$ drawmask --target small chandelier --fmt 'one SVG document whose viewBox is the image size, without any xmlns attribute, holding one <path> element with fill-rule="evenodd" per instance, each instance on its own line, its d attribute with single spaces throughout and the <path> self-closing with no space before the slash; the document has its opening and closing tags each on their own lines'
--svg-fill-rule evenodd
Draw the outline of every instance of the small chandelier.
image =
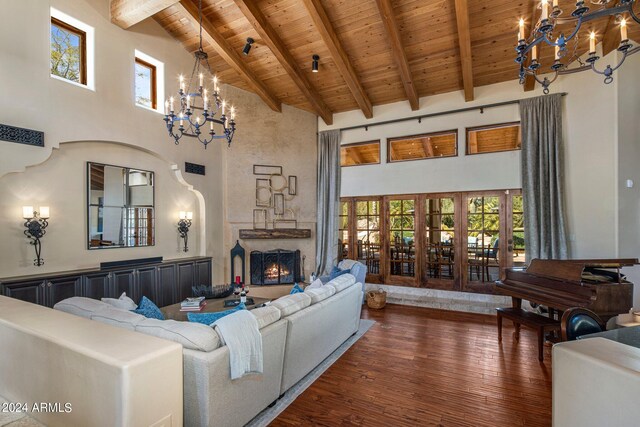
<svg viewBox="0 0 640 427">
<path fill-rule="evenodd" d="M 627 24 L 631 21 L 623 16 L 629 15 L 635 22 L 640 23 L 640 19 L 634 12 L 633 7 L 638 0 L 620 0 L 620 4 L 608 9 L 606 5 L 613 0 L 591 0 L 592 4 L 599 6 L 591 12 L 585 1 L 576 1 L 576 5 L 570 16 L 562 17 L 563 12 L 558 5 L 558 0 L 540 0 L 541 16 L 530 36 L 526 37 L 524 27 L 524 19 L 520 20 L 519 27 L 516 62 L 520 64 L 519 79 L 523 85 L 527 75 L 533 76 L 538 83 L 542 85 L 544 94 L 549 94 L 549 86 L 557 79 L 558 75 L 569 74 L 590 70 L 604 76 L 604 83 L 609 85 L 613 80 L 613 73 L 622 66 L 627 56 L 631 55 L 639 51 L 640 47 L 633 48 L 627 37 Z M 592 31 L 589 36 L 590 44 L 587 60 L 582 60 L 577 54 L 579 38 L 579 32 L 583 23 L 600 19 L 609 19 L 610 16 L 615 16 L 620 27 L 621 42 L 617 50 L 622 53 L 622 57 L 616 66 L 607 65 L 604 69 L 598 69 L 596 65 L 599 58 L 596 53 L 596 34 Z M 541 65 L 538 61 L 538 45 L 543 42 L 555 48 L 555 60 L 548 71 L 542 70 Z M 568 36 L 563 33 L 557 34 L 556 25 L 572 24 L 573 28 Z M 553 73 L 552 77 L 538 78 L 538 73 Z M 567 44 L 573 40 L 572 53 L 570 53 Z M 570 68 L 568 65 L 575 61 L 580 65 Z M 529 52 L 531 56 L 530 63 L 526 64 Z"/>
<path fill-rule="evenodd" d="M 221 99 L 219 86 L 221 83 L 211 71 L 207 55 L 202 46 L 202 0 L 199 0 L 199 48 L 195 53 L 195 63 L 190 77 L 186 85 L 184 76 L 180 75 L 179 80 L 179 86 L 177 99 L 172 96 L 165 102 L 165 115 L 164 119 L 169 134 L 178 146 L 181 137 L 185 136 L 198 139 L 205 147 L 215 139 L 225 138 L 229 147 L 232 141 L 236 127 L 235 122 L 235 110 L 233 106 L 229 106 L 229 118 L 226 114 L 228 105 L 226 101 Z M 204 75 L 203 71 L 212 76 L 213 90 L 211 91 L 204 86 Z M 178 111 L 174 108 L 176 99 L 178 104 Z M 217 133 L 215 128 L 222 132 Z"/>
</svg>

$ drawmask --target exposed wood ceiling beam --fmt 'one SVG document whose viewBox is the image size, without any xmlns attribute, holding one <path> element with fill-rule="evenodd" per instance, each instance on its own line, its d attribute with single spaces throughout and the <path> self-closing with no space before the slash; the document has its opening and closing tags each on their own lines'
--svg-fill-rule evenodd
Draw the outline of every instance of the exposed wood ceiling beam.
<svg viewBox="0 0 640 427">
<path fill-rule="evenodd" d="M 322 5 L 320 0 L 302 0 L 302 1 L 328 49 L 337 68 L 345 81 L 355 100 L 366 118 L 373 118 L 372 104 L 361 83 L 359 78 L 348 57 Z"/>
<path fill-rule="evenodd" d="M 269 22 L 253 0 L 234 0 L 237 5 L 267 46 L 277 58 L 280 63 L 297 86 L 310 103 L 315 111 L 324 121 L 328 125 L 333 124 L 333 117 L 332 113 L 324 102 L 319 94 L 311 84 L 309 80 L 300 68 L 293 57 Z"/>
<path fill-rule="evenodd" d="M 531 7 L 532 11 L 530 17 L 526 34 L 530 34 L 534 27 L 536 22 L 538 2 L 535 0 L 530 1 L 532 5 Z M 536 81 L 534 75 L 526 75 L 525 80 L 523 87 L 525 92 L 534 90 Z M 530 54 L 526 61 L 526 66 L 529 66 L 531 62 L 531 54 Z M 543 44 L 538 44 L 538 56 L 540 57 L 541 53 L 540 50 Z"/>
<path fill-rule="evenodd" d="M 263 82 L 257 79 L 253 73 L 242 60 L 239 55 L 229 44 L 210 21 L 204 15 L 202 21 L 203 36 L 212 46 L 216 51 L 245 81 L 254 92 L 259 95 L 268 106 L 275 111 L 281 112 L 281 103 L 270 91 Z M 187 18 L 197 30 L 199 27 L 199 18 L 198 7 L 190 0 L 182 0 L 176 6 L 182 15 Z"/>
<path fill-rule="evenodd" d="M 355 165 L 363 164 L 364 160 L 361 155 L 360 152 L 356 148 L 347 151 L 349 157 L 351 158 Z"/>
<path fill-rule="evenodd" d="M 124 29 L 126 29 L 177 3 L 179 0 L 111 0 L 110 7 L 111 22 Z"/>
<path fill-rule="evenodd" d="M 434 153 L 431 138 L 423 138 L 422 141 L 422 145 L 424 153 L 426 157 L 434 157 Z"/>
<path fill-rule="evenodd" d="M 411 107 L 414 111 L 419 109 L 419 98 L 414 83 L 409 65 L 401 39 L 399 30 L 391 2 L 391 0 L 376 0 L 377 5 L 389 40 L 391 45 L 392 54 L 398 69 L 406 95 Z"/>
<path fill-rule="evenodd" d="M 455 0 L 455 7 L 458 35 L 462 74 L 463 84 L 465 97 L 465 101 L 474 101 L 474 89 L 470 32 L 469 19 L 469 13 L 467 0 Z"/>
</svg>

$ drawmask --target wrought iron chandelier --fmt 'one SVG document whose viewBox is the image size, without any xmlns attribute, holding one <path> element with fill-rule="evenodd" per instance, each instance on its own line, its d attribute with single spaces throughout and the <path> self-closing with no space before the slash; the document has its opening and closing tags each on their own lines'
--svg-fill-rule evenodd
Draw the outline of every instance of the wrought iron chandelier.
<svg viewBox="0 0 640 427">
<path fill-rule="evenodd" d="M 172 95 L 165 103 L 165 115 L 164 119 L 169 134 L 178 146 L 181 137 L 185 136 L 198 139 L 205 147 L 215 139 L 225 138 L 230 147 L 236 127 L 235 120 L 235 109 L 220 97 L 220 81 L 212 72 L 208 60 L 208 56 L 202 46 L 202 0 L 199 0 L 199 48 L 195 53 L 195 63 L 190 77 L 186 85 L 184 76 L 180 75 L 179 80 L 179 86 L 177 100 Z M 212 76 L 213 90 L 211 91 L 205 87 L 205 73 Z M 178 111 L 174 110 L 176 100 L 178 104 Z M 222 132 L 217 133 L 214 127 Z M 227 107 L 230 111 L 227 117 Z M 177 122 L 177 129 L 174 129 Z"/>
<path fill-rule="evenodd" d="M 558 7 L 558 0 L 540 0 L 541 16 L 528 38 L 525 34 L 524 20 L 520 19 L 518 38 L 516 62 L 520 64 L 519 79 L 523 85 L 527 75 L 533 76 L 538 83 L 542 85 L 545 94 L 549 93 L 549 86 L 556 80 L 559 75 L 575 73 L 590 70 L 604 76 L 604 83 L 609 85 L 613 80 L 613 73 L 621 67 L 627 57 L 639 51 L 640 47 L 632 47 L 627 36 L 627 25 L 632 21 L 627 17 L 640 24 L 640 19 L 635 13 L 633 9 L 638 0 L 620 0 L 618 5 L 607 9 L 607 4 L 614 0 L 591 0 L 590 3 L 597 6 L 592 12 L 584 1 L 576 1 L 575 9 L 568 16 L 564 17 L 564 12 Z M 620 28 L 621 41 L 617 50 L 623 55 L 615 66 L 608 65 L 603 68 L 597 68 L 597 62 L 600 58 L 596 52 L 596 34 L 592 31 L 589 36 L 590 44 L 588 56 L 584 61 L 577 53 L 580 38 L 579 34 L 582 24 L 599 19 L 607 19 L 611 16 L 615 16 Z M 543 70 L 538 59 L 538 45 L 543 42 L 555 48 L 555 59 L 549 70 Z M 557 25 L 572 24 L 573 28 L 568 36 L 558 30 Z M 539 74 L 553 73 L 551 77 L 538 78 Z M 573 41 L 572 51 L 569 53 L 568 43 Z M 569 67 L 575 61 L 577 66 Z M 526 62 L 530 53 L 530 62 Z"/>
</svg>

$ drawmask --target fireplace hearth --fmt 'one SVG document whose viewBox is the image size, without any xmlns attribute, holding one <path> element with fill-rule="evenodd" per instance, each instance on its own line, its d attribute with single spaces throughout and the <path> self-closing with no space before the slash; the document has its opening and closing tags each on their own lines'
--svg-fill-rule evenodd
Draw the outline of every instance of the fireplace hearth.
<svg viewBox="0 0 640 427">
<path fill-rule="evenodd" d="M 300 250 L 293 251 L 277 249 L 263 252 L 259 251 L 251 251 L 250 258 L 251 285 L 265 285 L 292 284 L 301 280 L 300 263 Z"/>
</svg>

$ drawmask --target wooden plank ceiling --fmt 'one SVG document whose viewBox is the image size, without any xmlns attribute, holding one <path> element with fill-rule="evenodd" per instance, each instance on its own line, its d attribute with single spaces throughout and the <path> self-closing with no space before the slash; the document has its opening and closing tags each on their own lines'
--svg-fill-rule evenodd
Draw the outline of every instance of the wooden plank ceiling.
<svg viewBox="0 0 640 427">
<path fill-rule="evenodd" d="M 473 87 L 508 81 L 517 84 L 518 66 L 514 61 L 519 18 L 524 18 L 528 27 L 537 16 L 536 0 L 499 0 L 487 1 L 451 0 L 203 0 L 204 19 L 217 31 L 215 36 L 204 37 L 204 47 L 209 55 L 211 66 L 224 83 L 258 93 L 273 110 L 283 103 L 313 112 L 330 124 L 333 113 L 360 109 L 365 117 L 372 117 L 371 106 L 408 100 L 413 110 L 418 107 L 417 98 L 464 89 L 466 101 L 474 99 Z M 187 11 L 197 10 L 197 0 L 181 0 L 151 16 L 191 53 L 198 49 L 197 22 Z M 589 29 L 595 30 L 600 41 L 606 32 L 608 46 L 616 46 L 615 35 L 616 25 L 600 19 L 596 24 L 589 23 Z M 137 7 L 135 19 L 127 20 L 115 6 L 130 1 L 137 4 L 139 0 L 112 0 L 112 14 L 122 21 L 131 22 L 155 11 Z M 553 48 L 545 47 L 539 53 L 544 68 L 553 62 Z M 320 55 L 320 73 L 310 72 L 313 54 Z M 255 40 L 249 56 L 240 54 L 249 36 Z M 574 10 L 575 0 L 560 0 L 560 6 L 566 11 Z M 575 49 L 579 54 L 588 48 L 588 38 L 584 36 Z M 239 67 L 225 50 L 234 50 L 244 67 Z M 631 38 L 640 36 L 639 25 L 630 25 Z M 226 47 L 212 45 L 218 37 L 223 37 Z M 154 4 L 167 4 L 166 0 L 154 0 Z M 534 88 L 530 81 L 526 88 Z"/>
</svg>

